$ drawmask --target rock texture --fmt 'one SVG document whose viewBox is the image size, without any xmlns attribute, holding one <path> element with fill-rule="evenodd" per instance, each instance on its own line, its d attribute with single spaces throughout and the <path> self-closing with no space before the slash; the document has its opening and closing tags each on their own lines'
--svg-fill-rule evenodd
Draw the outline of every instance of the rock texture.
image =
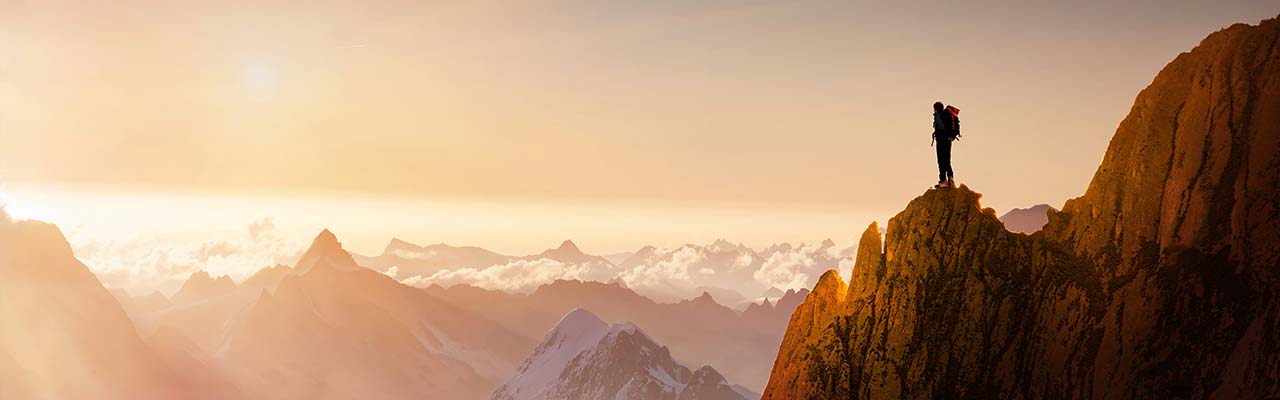
<svg viewBox="0 0 1280 400">
<path fill-rule="evenodd" d="M 890 220 L 882 245 L 874 223 L 863 235 L 849 285 L 830 271 L 791 317 L 764 399 L 884 398 L 1267 398 L 1280 396 L 1280 284 L 1280 228 L 1280 114 L 1280 20 L 1272 19 L 1257 26 L 1237 25 L 1211 35 L 1195 48 L 1172 61 L 1140 95 L 1119 128 L 1085 196 L 1068 201 L 1062 211 L 1049 213 L 1049 223 L 1036 235 L 1011 234 L 969 188 L 928 191 Z"/>
</svg>

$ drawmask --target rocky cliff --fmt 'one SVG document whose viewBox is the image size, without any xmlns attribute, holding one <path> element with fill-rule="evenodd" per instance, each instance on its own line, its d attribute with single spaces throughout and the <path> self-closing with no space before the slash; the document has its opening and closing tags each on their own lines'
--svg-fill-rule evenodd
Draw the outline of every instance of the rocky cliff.
<svg viewBox="0 0 1280 400">
<path fill-rule="evenodd" d="M 1085 195 L 1067 202 L 1062 212 L 1051 212 L 1043 231 L 1030 236 L 1010 233 L 969 188 L 926 192 L 889 221 L 882 245 L 875 223 L 863 235 L 849 284 L 830 271 L 793 315 L 763 398 L 772 399 L 876 398 L 1262 398 L 1280 396 L 1280 302 L 1276 298 L 1280 260 L 1280 67 L 1280 20 L 1272 19 L 1257 26 L 1237 25 L 1211 35 L 1192 51 L 1176 57 L 1137 98 L 1129 116 L 1121 123 Z"/>
</svg>

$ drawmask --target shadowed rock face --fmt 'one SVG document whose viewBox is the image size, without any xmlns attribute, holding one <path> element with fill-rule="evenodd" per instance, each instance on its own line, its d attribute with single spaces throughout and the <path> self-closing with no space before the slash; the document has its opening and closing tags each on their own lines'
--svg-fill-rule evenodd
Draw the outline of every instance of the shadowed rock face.
<svg viewBox="0 0 1280 400">
<path fill-rule="evenodd" d="M 1067 247 L 1088 261 L 1108 297 L 1094 367 L 1092 395 L 1115 398 L 1131 393 L 1211 395 L 1227 398 L 1275 396 L 1280 392 L 1280 305 L 1276 300 L 1280 258 L 1280 136 L 1280 19 L 1271 19 L 1256 27 L 1236 25 L 1207 37 L 1194 51 L 1180 55 L 1139 95 L 1128 117 L 1122 122 L 1085 196 L 1067 202 L 1062 212 L 1051 213 L 1046 238 Z"/>
<path fill-rule="evenodd" d="M 879 398 L 1264 398 L 1280 395 L 1280 281 L 1277 276 L 1280 257 L 1280 103 L 1280 21 L 1273 19 L 1254 27 L 1239 24 L 1210 36 L 1191 52 L 1178 56 L 1138 97 L 1129 116 L 1122 122 L 1086 194 L 1051 215 L 1042 232 L 1029 236 L 1007 232 L 991 210 L 981 208 L 978 194 L 966 189 L 927 191 L 889 222 L 882 247 L 874 224 L 864 233 L 849 286 L 830 272 L 794 313 L 763 397 L 767 399 Z"/>
<path fill-rule="evenodd" d="M 871 224 L 862 237 L 851 283 L 845 286 L 835 272 L 830 270 L 793 316 L 764 398 L 915 398 L 1003 397 L 1022 393 L 1038 397 L 1070 396 L 1074 385 L 1048 386 L 1055 377 L 1080 375 L 1067 366 L 1067 360 L 1089 358 L 1085 337 L 1074 337 L 1096 318 L 1090 307 L 1101 294 L 1096 284 L 1080 277 L 1088 273 L 1073 257 L 1042 240 L 1008 232 L 990 209 L 979 208 L 980 195 L 965 188 L 926 192 L 890 221 L 882 251 L 877 225 Z"/>
</svg>

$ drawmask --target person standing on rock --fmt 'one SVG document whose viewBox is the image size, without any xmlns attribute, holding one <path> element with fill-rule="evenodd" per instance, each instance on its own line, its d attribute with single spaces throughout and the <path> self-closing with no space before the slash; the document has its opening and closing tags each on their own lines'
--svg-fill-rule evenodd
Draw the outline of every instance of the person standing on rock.
<svg viewBox="0 0 1280 400">
<path fill-rule="evenodd" d="M 933 106 L 934 111 L 933 134 L 933 140 L 936 144 L 937 161 L 939 169 L 939 181 L 935 188 L 955 187 L 954 174 L 951 165 L 951 156 L 952 144 L 959 136 L 959 120 L 958 115 L 959 109 L 950 106 L 946 106 L 941 102 L 935 102 Z"/>
</svg>

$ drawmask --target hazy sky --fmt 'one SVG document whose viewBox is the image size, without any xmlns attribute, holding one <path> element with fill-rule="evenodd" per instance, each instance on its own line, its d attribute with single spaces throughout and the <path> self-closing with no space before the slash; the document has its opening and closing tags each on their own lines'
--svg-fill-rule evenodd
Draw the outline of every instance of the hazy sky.
<svg viewBox="0 0 1280 400">
<path fill-rule="evenodd" d="M 192 202 L 159 201 L 133 215 L 98 199 L 148 197 L 224 198 L 240 212 L 215 222 L 242 226 L 264 216 L 302 232 L 320 226 L 348 226 L 357 249 L 375 252 L 392 235 L 424 242 L 461 242 L 517 252 L 548 248 L 569 235 L 599 253 L 719 237 L 760 243 L 852 235 L 874 218 L 882 221 L 933 183 L 936 169 L 929 143 L 931 102 L 939 99 L 962 108 L 965 136 L 955 147 L 956 178 L 985 194 L 984 204 L 1000 211 L 1045 202 L 1056 206 L 1082 193 L 1118 123 L 1160 67 L 1210 33 L 1236 22 L 1254 23 L 1280 13 L 1276 1 L 890 2 L 730 1 L 347 1 L 0 1 L 0 175 L 11 202 L 63 224 L 151 218 L 163 208 L 172 231 L 193 230 L 209 222 Z M 352 212 L 319 212 L 281 221 L 291 200 L 364 210 L 356 222 Z M 394 216 L 362 205 L 370 197 L 409 205 Z"/>
</svg>

